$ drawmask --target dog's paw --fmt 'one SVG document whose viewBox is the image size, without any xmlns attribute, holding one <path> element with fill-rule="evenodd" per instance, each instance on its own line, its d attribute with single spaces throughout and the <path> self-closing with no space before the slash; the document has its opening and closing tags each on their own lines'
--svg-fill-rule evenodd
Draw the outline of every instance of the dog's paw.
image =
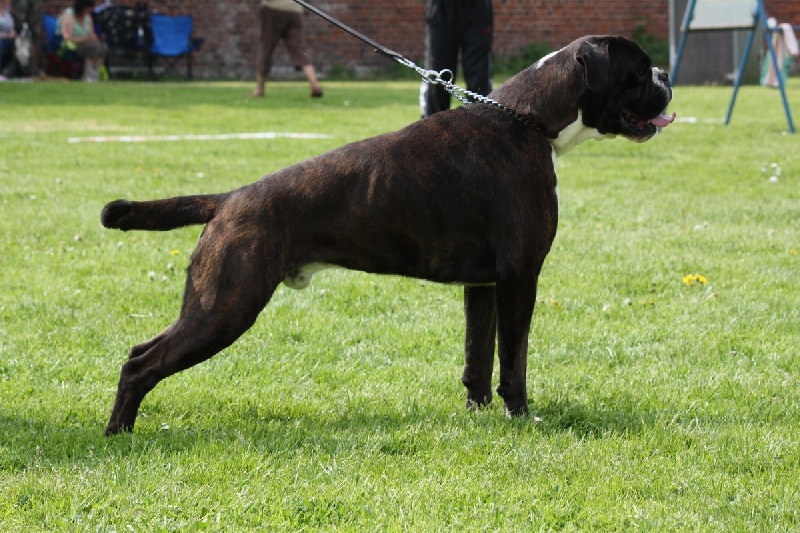
<svg viewBox="0 0 800 533">
<path fill-rule="evenodd" d="M 121 434 L 133 432 L 133 425 L 115 425 L 109 424 L 106 428 L 104 434 L 105 437 L 110 437 Z"/>
<path fill-rule="evenodd" d="M 528 408 L 527 401 L 523 403 L 518 405 L 512 406 L 507 403 L 504 404 L 504 411 L 507 417 L 511 418 L 528 417 L 530 416 L 529 406 Z"/>
<path fill-rule="evenodd" d="M 492 402 L 491 397 L 489 397 L 482 400 L 478 400 L 467 398 L 465 406 L 467 410 L 476 411 L 481 410 L 490 406 Z"/>
</svg>

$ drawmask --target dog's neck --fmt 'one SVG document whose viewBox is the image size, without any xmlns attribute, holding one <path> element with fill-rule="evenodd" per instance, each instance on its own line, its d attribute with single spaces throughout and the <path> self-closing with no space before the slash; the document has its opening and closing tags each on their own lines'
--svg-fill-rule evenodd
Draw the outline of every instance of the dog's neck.
<svg viewBox="0 0 800 533">
<path fill-rule="evenodd" d="M 588 90 L 582 76 L 569 62 L 553 60 L 560 51 L 549 55 L 519 73 L 489 95 L 505 107 L 514 111 L 516 116 L 527 124 L 533 124 L 548 137 L 558 155 L 562 155 L 581 143 L 589 139 L 599 139 L 607 137 L 592 128 L 586 127 L 583 123 L 579 97 Z"/>
<path fill-rule="evenodd" d="M 551 140 L 551 143 L 557 156 L 563 155 L 579 144 L 591 139 L 600 140 L 614 137 L 614 135 L 600 133 L 597 129 L 588 127 L 583 124 L 582 114 L 579 109 L 577 119 L 565 128 L 561 130 L 556 138 Z"/>
</svg>

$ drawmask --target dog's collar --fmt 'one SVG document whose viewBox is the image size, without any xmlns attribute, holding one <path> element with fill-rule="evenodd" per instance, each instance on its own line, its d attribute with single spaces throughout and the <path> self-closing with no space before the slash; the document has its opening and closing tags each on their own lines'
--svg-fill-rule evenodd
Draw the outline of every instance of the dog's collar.
<svg viewBox="0 0 800 533">
<path fill-rule="evenodd" d="M 501 110 L 508 114 L 526 126 L 540 133 L 546 133 L 547 129 L 545 124 L 531 121 L 528 117 L 523 116 L 516 111 L 490 98 L 481 96 L 475 101 L 471 102 L 467 102 L 467 105 L 476 105 L 481 104 Z"/>
</svg>

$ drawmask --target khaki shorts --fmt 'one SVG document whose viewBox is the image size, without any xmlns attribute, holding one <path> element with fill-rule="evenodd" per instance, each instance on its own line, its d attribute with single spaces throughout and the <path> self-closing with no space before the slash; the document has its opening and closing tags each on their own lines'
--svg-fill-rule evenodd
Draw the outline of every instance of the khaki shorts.
<svg viewBox="0 0 800 533">
<path fill-rule="evenodd" d="M 274 10 L 264 6 L 260 6 L 261 28 L 256 70 L 260 75 L 267 75 L 271 69 L 273 53 L 278 42 L 283 40 L 293 65 L 298 68 L 311 64 L 310 56 L 304 51 L 305 46 L 302 19 L 303 14 Z"/>
</svg>

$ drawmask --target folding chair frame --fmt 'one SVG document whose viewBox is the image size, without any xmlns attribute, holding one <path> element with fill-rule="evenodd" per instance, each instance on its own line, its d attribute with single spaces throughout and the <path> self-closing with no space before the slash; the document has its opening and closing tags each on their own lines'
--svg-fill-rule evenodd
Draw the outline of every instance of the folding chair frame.
<svg viewBox="0 0 800 533">
<path fill-rule="evenodd" d="M 202 38 L 192 38 L 193 26 L 193 19 L 191 15 L 173 16 L 157 14 L 152 14 L 153 45 L 150 49 L 149 60 L 149 65 L 150 78 L 153 80 L 159 80 L 169 73 L 172 73 L 181 78 L 190 82 L 193 78 L 192 65 L 193 57 L 193 52 L 199 49 L 203 42 Z M 171 18 L 174 19 L 187 17 L 191 17 L 191 30 L 187 36 L 187 48 L 173 54 L 157 50 L 158 42 L 162 29 L 158 21 L 158 16 L 166 20 Z M 186 74 L 181 73 L 179 67 L 179 62 L 184 56 L 186 59 Z M 163 61 L 163 68 L 158 69 L 158 63 Z"/>
</svg>

